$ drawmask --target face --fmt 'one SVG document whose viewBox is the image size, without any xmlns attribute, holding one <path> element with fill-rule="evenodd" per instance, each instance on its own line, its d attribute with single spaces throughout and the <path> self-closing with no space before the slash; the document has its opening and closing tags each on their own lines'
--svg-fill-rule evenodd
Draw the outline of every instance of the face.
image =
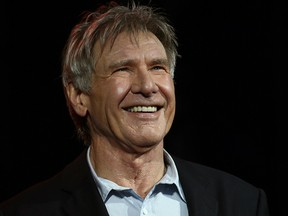
<svg viewBox="0 0 288 216">
<path fill-rule="evenodd" d="M 121 33 L 116 39 L 111 49 L 109 42 L 104 48 L 104 52 L 100 54 L 99 49 L 99 44 L 95 44 L 95 52 L 97 59 L 92 87 L 91 94 L 85 96 L 85 104 L 87 111 L 89 125 L 92 130 L 92 138 L 94 141 L 99 139 L 104 140 L 126 151 L 136 151 L 138 152 L 162 143 L 164 137 L 170 129 L 175 113 L 175 100 L 174 83 L 171 76 L 168 62 L 164 47 L 158 39 L 151 33 L 138 33 L 136 42 L 126 33 Z"/>
</svg>

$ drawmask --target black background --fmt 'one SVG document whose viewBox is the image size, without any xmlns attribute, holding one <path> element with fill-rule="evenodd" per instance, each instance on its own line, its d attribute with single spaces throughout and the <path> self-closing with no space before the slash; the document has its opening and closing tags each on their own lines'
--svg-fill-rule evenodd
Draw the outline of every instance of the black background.
<svg viewBox="0 0 288 216">
<path fill-rule="evenodd" d="M 151 5 L 163 7 L 176 29 L 179 41 L 179 51 L 182 56 L 178 61 L 175 78 L 177 107 L 174 125 L 165 140 L 166 150 L 183 158 L 227 171 L 265 190 L 267 194 L 272 215 L 287 215 L 287 158 L 287 85 L 287 37 L 286 6 L 284 1 L 277 0 L 225 1 L 179 1 L 152 0 Z M 1 71 L 2 119 L 0 159 L 1 176 L 0 189 L 0 201 L 7 199 L 24 189 L 55 174 L 78 155 L 82 148 L 74 134 L 74 127 L 67 110 L 62 89 L 60 77 L 61 52 L 72 26 L 78 22 L 82 11 L 94 9 L 103 1 L 90 0 L 68 1 L 12 1 L 1 2 L 1 18 L 2 22 L 1 33 L 2 67 Z"/>
</svg>

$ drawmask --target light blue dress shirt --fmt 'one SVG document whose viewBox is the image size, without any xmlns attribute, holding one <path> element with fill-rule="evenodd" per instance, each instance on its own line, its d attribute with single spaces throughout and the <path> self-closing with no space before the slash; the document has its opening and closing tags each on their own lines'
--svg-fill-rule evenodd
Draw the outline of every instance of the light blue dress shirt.
<svg viewBox="0 0 288 216">
<path fill-rule="evenodd" d="M 120 186 L 111 181 L 98 176 L 92 166 L 89 155 L 90 155 L 90 147 L 87 152 L 87 158 L 93 177 L 110 216 L 181 216 L 188 216 L 188 211 L 183 191 L 179 181 L 178 174 L 174 161 L 167 151 L 164 150 L 164 155 L 167 169 L 166 173 L 160 181 L 156 184 L 154 186 L 144 199 L 143 199 L 130 188 Z"/>
</svg>

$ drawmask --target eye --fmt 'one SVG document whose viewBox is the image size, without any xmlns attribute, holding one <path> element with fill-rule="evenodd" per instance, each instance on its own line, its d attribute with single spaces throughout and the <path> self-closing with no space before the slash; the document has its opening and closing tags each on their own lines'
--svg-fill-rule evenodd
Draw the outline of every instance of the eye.
<svg viewBox="0 0 288 216">
<path fill-rule="evenodd" d="M 151 69 L 156 70 L 163 70 L 166 69 L 162 66 L 155 66 Z"/>
<path fill-rule="evenodd" d="M 111 75 L 114 76 L 127 77 L 131 72 L 132 71 L 128 68 L 130 67 L 119 67 L 115 69 L 114 69 Z"/>
<path fill-rule="evenodd" d="M 119 67 L 121 68 L 116 68 L 118 69 L 114 70 L 114 74 L 116 72 L 127 72 L 129 70 L 128 67 Z"/>
<path fill-rule="evenodd" d="M 152 72 L 161 73 L 169 73 L 169 71 L 167 67 L 160 65 L 155 65 L 157 66 L 153 66 L 151 69 Z"/>
</svg>

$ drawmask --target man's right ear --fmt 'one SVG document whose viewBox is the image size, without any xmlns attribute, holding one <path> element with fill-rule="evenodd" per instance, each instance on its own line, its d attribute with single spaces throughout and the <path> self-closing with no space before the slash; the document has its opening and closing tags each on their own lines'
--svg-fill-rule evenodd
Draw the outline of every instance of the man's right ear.
<svg viewBox="0 0 288 216">
<path fill-rule="evenodd" d="M 86 114 L 88 109 L 86 105 L 87 103 L 86 104 L 87 95 L 86 95 L 82 92 L 79 90 L 75 89 L 75 88 L 70 82 L 65 88 L 66 93 L 67 97 L 75 112 L 80 116 L 84 117 Z"/>
</svg>

